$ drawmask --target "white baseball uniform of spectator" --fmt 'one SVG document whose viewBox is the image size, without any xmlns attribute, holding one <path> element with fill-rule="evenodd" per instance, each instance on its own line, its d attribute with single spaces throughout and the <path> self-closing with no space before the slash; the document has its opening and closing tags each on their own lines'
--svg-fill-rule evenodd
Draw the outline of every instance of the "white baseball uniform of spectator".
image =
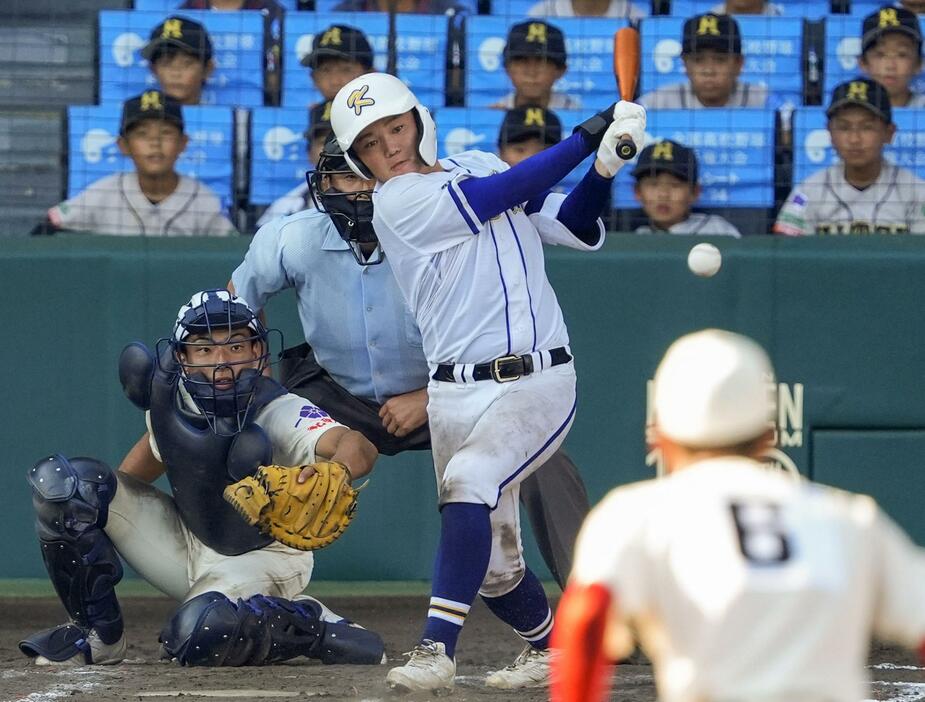
<svg viewBox="0 0 925 702">
<path fill-rule="evenodd" d="M 669 476 L 615 489 L 593 510 L 580 535 L 574 570 L 560 608 L 554 644 L 561 652 L 552 697 L 555 702 L 604 699 L 610 660 L 631 650 L 634 634 L 653 662 L 659 699 L 665 702 L 704 700 L 825 700 L 851 702 L 867 697 L 865 664 L 872 634 L 912 647 L 925 644 L 925 555 L 869 498 L 818 485 L 770 469 L 757 460 L 773 438 L 773 368 L 763 349 L 749 338 L 719 330 L 708 330 L 684 336 L 669 348 L 654 378 L 655 445 L 661 449 Z"/>
</svg>

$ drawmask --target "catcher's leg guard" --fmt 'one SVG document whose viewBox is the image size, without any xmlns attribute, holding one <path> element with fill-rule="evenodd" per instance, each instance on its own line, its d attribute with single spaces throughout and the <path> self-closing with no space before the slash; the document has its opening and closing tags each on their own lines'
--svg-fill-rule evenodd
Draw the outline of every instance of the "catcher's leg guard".
<svg viewBox="0 0 925 702">
<path fill-rule="evenodd" d="M 166 655 L 183 665 L 220 666 L 262 665 L 284 661 L 302 655 L 327 663 L 378 664 L 382 662 L 384 646 L 380 637 L 375 633 L 345 622 L 328 622 L 321 618 L 321 606 L 311 600 L 290 601 L 282 598 L 259 595 L 235 602 L 218 592 L 207 592 L 183 603 L 161 632 L 159 638 Z"/>
<path fill-rule="evenodd" d="M 117 482 L 109 467 L 92 458 L 66 458 L 60 455 L 53 455 L 39 462 L 28 472 L 27 477 L 33 489 L 33 502 L 36 513 L 36 527 L 46 568 L 58 595 L 82 636 L 74 632 L 74 626 L 68 625 L 37 634 L 21 642 L 20 649 L 29 656 L 43 655 L 50 660 L 64 660 L 80 653 L 88 654 L 87 637 L 92 628 L 104 645 L 117 644 L 123 635 L 123 620 L 114 587 L 122 578 L 123 572 L 120 559 L 111 541 L 103 530 L 107 520 L 108 506 L 115 493 Z"/>
</svg>

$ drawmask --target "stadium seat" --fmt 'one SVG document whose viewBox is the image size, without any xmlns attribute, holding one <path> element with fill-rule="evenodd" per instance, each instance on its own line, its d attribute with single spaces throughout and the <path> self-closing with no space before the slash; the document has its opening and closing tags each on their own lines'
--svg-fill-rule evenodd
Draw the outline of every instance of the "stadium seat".
<svg viewBox="0 0 925 702">
<path fill-rule="evenodd" d="M 237 106 L 258 106 L 263 104 L 263 22 L 261 14 L 255 11 L 242 11 L 234 13 L 201 11 L 184 11 L 183 15 L 202 23 L 209 33 L 213 44 L 216 67 L 203 92 L 203 104 Z M 145 60 L 140 55 L 140 49 L 147 43 L 151 30 L 165 19 L 164 11 L 101 11 L 99 18 L 100 102 L 121 101 L 155 85 L 156 81 Z"/>
<path fill-rule="evenodd" d="M 830 11 L 830 0 L 768 0 L 782 10 L 781 16 L 814 19 L 826 16 Z M 687 18 L 712 11 L 719 4 L 718 0 L 671 0 L 670 14 L 674 17 Z M 741 15 L 735 19 L 743 19 Z"/>
<path fill-rule="evenodd" d="M 568 64 L 566 74 L 553 86 L 555 90 L 580 97 L 582 108 L 599 109 L 616 100 L 616 82 L 613 71 L 613 36 L 618 29 L 629 25 L 626 20 L 603 18 L 557 18 L 549 22 L 561 29 L 565 36 Z M 513 88 L 503 66 L 503 52 L 509 28 L 514 22 L 506 18 L 490 16 L 469 17 L 466 23 L 466 105 L 470 107 L 487 107 L 504 98 Z"/>
<path fill-rule="evenodd" d="M 251 110 L 250 136 L 251 153 L 250 204 L 267 205 L 291 190 L 304 180 L 306 170 L 310 167 L 307 154 L 307 143 L 304 133 L 308 125 L 308 111 L 303 108 L 280 108 L 264 107 Z"/>
<path fill-rule="evenodd" d="M 311 81 L 308 70 L 299 61 L 311 51 L 312 40 L 315 34 L 334 24 L 343 24 L 363 29 L 375 53 L 374 70 L 386 71 L 388 55 L 388 15 L 384 13 L 300 13 L 287 18 L 284 29 L 284 50 L 282 106 L 306 108 L 322 99 Z M 438 107 L 444 104 L 446 72 L 447 17 L 443 15 L 400 14 L 396 16 L 397 58 L 397 74 L 416 94 L 422 103 L 430 107 Z"/>
<path fill-rule="evenodd" d="M 772 97 L 771 108 L 784 104 L 801 105 L 804 88 L 802 66 L 803 20 L 799 18 L 741 16 L 736 18 L 742 33 L 742 48 L 745 61 L 741 79 L 746 82 L 766 84 Z M 680 58 L 682 29 L 685 19 L 678 17 L 654 17 L 641 21 L 642 60 L 640 93 L 644 93 L 685 80 L 683 63 Z"/>
<path fill-rule="evenodd" d="M 709 110 L 653 110 L 648 113 L 647 134 L 651 140 L 671 139 L 695 149 L 699 164 L 699 181 L 703 190 L 698 206 L 705 208 L 771 208 L 774 204 L 774 140 L 775 111 L 768 109 L 751 109 L 747 108 L 725 109 L 718 108 Z M 619 172 L 616 179 L 616 203 L 622 206 L 635 202 L 633 191 L 634 180 L 631 175 L 634 165 L 628 165 Z"/>
<path fill-rule="evenodd" d="M 825 74 L 824 87 L 826 98 L 830 95 L 835 86 L 860 75 L 860 71 L 857 60 L 861 52 L 861 38 L 863 17 L 879 8 L 871 5 L 869 12 L 861 14 L 833 15 L 826 18 L 825 45 Z M 925 76 L 920 74 L 911 85 L 914 92 L 925 92 Z M 920 17 L 920 25 L 925 33 L 925 17 Z"/>
<path fill-rule="evenodd" d="M 824 107 L 804 107 L 796 110 L 794 116 L 793 148 L 794 154 L 793 183 L 798 184 L 816 172 L 831 165 L 837 161 L 828 130 Z M 920 177 L 925 178 L 925 109 L 900 108 L 893 111 L 893 117 L 897 130 L 892 143 L 885 148 L 884 155 L 894 164 L 912 170 Z"/>
<path fill-rule="evenodd" d="M 116 172 L 135 170 L 132 162 L 120 152 L 117 143 L 122 105 L 115 103 L 95 106 L 73 106 L 68 109 L 68 150 L 69 156 L 67 197 L 73 197 L 96 180 Z M 185 132 L 189 138 L 189 144 L 177 162 L 177 170 L 180 174 L 196 178 L 204 182 L 220 197 L 223 206 L 227 211 L 232 203 L 233 163 L 233 109 L 225 107 L 196 106 L 183 108 Z"/>
<path fill-rule="evenodd" d="M 183 0 L 134 0 L 134 6 L 135 10 L 169 12 L 178 8 L 183 2 Z M 288 11 L 297 11 L 298 0 L 276 0 L 281 5 Z"/>
</svg>

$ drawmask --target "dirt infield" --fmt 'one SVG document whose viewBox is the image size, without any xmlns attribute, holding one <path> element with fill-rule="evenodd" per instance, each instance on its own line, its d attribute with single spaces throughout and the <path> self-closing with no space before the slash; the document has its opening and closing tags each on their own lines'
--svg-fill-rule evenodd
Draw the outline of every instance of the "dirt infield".
<svg viewBox="0 0 925 702">
<path fill-rule="evenodd" d="M 18 652 L 17 643 L 24 634 L 64 621 L 63 609 L 52 599 L 40 598 L 0 600 L 0 700 L 38 702 L 67 699 L 105 702 L 183 697 L 187 699 L 273 699 L 277 698 L 347 700 L 415 699 L 411 697 L 397 698 L 388 691 L 383 681 L 387 667 L 326 666 L 304 659 L 277 666 L 244 668 L 192 669 L 158 661 L 157 633 L 175 605 L 165 598 L 137 597 L 123 600 L 129 646 L 127 662 L 118 666 L 67 668 L 45 668 L 32 665 Z M 501 702 L 531 702 L 547 699 L 543 690 L 504 693 L 486 689 L 481 682 L 487 672 L 510 662 L 521 649 L 518 639 L 476 602 L 458 649 L 458 678 L 453 700 L 491 700 Z M 410 648 L 419 632 L 425 597 L 323 598 L 331 608 L 383 634 L 390 663 L 401 659 L 401 652 Z M 873 699 L 906 702 L 925 700 L 925 673 L 913 653 L 878 647 L 872 658 L 871 678 L 879 682 L 873 686 Z M 613 699 L 625 702 L 653 702 L 656 698 L 649 665 L 622 665 Z"/>
</svg>

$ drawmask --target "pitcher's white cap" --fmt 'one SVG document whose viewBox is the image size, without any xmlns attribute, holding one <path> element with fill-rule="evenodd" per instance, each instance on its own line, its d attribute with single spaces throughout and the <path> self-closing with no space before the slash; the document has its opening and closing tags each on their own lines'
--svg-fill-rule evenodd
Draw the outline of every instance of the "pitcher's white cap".
<svg viewBox="0 0 925 702">
<path fill-rule="evenodd" d="M 708 329 L 681 337 L 670 346 L 656 372 L 654 383 L 654 410 L 656 426 L 661 434 L 674 442 L 694 448 L 721 448 L 731 446 L 757 438 L 771 427 L 775 409 L 773 388 L 774 372 L 767 354 L 756 342 L 745 336 L 717 329 Z"/>
</svg>

